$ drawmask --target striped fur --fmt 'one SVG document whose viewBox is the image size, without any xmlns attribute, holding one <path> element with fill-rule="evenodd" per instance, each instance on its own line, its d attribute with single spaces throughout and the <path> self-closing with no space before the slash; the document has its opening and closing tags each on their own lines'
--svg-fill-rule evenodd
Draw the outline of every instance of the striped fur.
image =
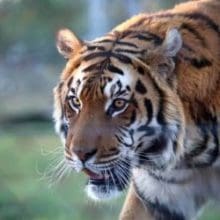
<svg viewBox="0 0 220 220">
<path fill-rule="evenodd" d="M 55 101 L 55 108 L 54 115 L 57 131 L 61 136 L 65 146 L 65 155 L 71 166 L 78 171 L 85 171 L 89 176 L 89 183 L 86 188 L 89 196 L 97 200 L 105 199 L 116 195 L 130 184 L 130 189 L 120 218 L 128 220 L 146 219 L 177 220 L 192 219 L 209 199 L 219 199 L 220 195 L 218 188 L 220 181 L 219 151 L 220 131 L 220 12 L 220 4 L 219 0 L 197 0 L 178 5 L 172 9 L 153 14 L 141 14 L 134 17 L 118 26 L 106 35 L 91 42 L 84 42 L 80 40 L 69 30 L 62 30 L 58 33 L 57 42 L 58 50 L 68 61 L 61 75 L 60 82 L 54 91 Z"/>
</svg>

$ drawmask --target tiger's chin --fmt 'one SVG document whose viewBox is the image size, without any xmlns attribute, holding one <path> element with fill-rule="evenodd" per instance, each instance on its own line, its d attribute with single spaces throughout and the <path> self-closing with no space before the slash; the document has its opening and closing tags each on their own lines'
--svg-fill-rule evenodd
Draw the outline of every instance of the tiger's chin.
<svg viewBox="0 0 220 220">
<path fill-rule="evenodd" d="M 105 184 L 101 184 L 99 185 L 92 183 L 91 184 L 89 180 L 89 182 L 86 187 L 86 192 L 89 198 L 90 198 L 95 201 L 104 201 L 119 197 L 121 193 L 124 190 L 119 190 L 117 186 L 109 186 Z"/>
<path fill-rule="evenodd" d="M 87 184 L 85 190 L 89 198 L 90 198 L 95 201 L 103 201 L 112 199 L 117 197 L 121 195 L 122 191 L 125 190 L 128 184 L 129 180 L 130 174 L 127 175 L 127 179 L 126 180 L 124 176 L 122 180 L 121 178 L 116 175 L 114 171 L 112 171 L 111 175 L 107 176 L 107 177 L 103 175 L 95 176 L 90 176 Z"/>
</svg>

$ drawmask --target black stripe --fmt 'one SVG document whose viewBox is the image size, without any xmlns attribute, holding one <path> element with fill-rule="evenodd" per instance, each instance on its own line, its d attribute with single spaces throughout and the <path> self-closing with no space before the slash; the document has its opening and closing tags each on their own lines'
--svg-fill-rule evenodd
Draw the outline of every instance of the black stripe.
<svg viewBox="0 0 220 220">
<path fill-rule="evenodd" d="M 218 130 L 218 125 L 217 116 L 212 114 L 208 108 L 210 107 L 205 105 L 207 104 L 205 103 L 200 102 L 202 101 L 196 100 L 191 107 L 191 110 L 197 109 L 197 112 L 193 111 L 193 118 L 195 121 L 197 126 L 205 133 L 211 132 L 212 136 L 213 136 L 215 145 L 218 147 L 219 147 Z"/>
<path fill-rule="evenodd" d="M 156 45 L 160 45 L 163 41 L 163 39 L 159 36 L 151 32 L 147 31 L 143 31 L 129 30 L 131 31 L 126 31 L 122 33 L 122 37 L 136 38 L 140 40 L 149 41 L 153 41 Z M 136 48 L 138 48 L 137 45 Z"/>
<path fill-rule="evenodd" d="M 96 45 L 97 46 L 91 46 L 93 45 L 89 46 L 88 44 L 87 49 L 88 50 L 94 50 L 98 49 L 104 51 L 105 49 L 105 47 Z"/>
<path fill-rule="evenodd" d="M 70 153 L 71 151 L 66 145 L 65 147 L 65 152 L 70 155 L 72 154 Z"/>
<path fill-rule="evenodd" d="M 101 70 L 101 63 L 97 63 L 93 64 L 83 69 L 82 72 L 90 72 L 94 70 Z"/>
<path fill-rule="evenodd" d="M 195 50 L 193 49 L 187 44 L 183 42 L 182 48 L 183 48 L 189 51 L 190 52 L 196 53 L 195 52 Z"/>
<path fill-rule="evenodd" d="M 144 125 L 140 126 L 137 130 L 140 132 L 145 132 L 144 135 L 145 136 L 152 136 L 156 133 L 156 129 L 153 127 L 147 125 L 149 124 Z"/>
<path fill-rule="evenodd" d="M 129 42 L 121 41 L 116 41 L 116 44 L 128 46 L 136 48 L 137 48 L 139 47 L 134 44 Z"/>
<path fill-rule="evenodd" d="M 115 51 L 121 53 L 119 52 L 126 53 L 137 54 L 141 54 L 144 52 L 142 50 L 140 51 L 141 50 L 137 51 L 127 49 L 123 49 L 117 48 L 119 49 L 115 49 Z"/>
<path fill-rule="evenodd" d="M 74 95 L 76 92 L 74 88 L 70 88 L 71 91 Z"/>
<path fill-rule="evenodd" d="M 160 37 L 156 35 L 151 33 L 147 33 L 147 35 L 144 35 L 140 33 L 141 34 L 138 34 L 132 37 L 135 38 L 136 38 L 140 40 L 147 41 L 153 41 L 155 45 L 161 45 L 161 44 L 163 41 Z"/>
<path fill-rule="evenodd" d="M 216 160 L 218 157 L 219 149 L 215 146 L 214 148 L 210 149 L 209 149 L 205 152 L 204 153 L 206 160 L 207 161 L 201 160 L 203 161 L 194 161 L 187 163 L 187 167 L 190 168 L 203 168 L 211 166 Z"/>
<path fill-rule="evenodd" d="M 218 25 L 209 17 L 208 16 L 201 13 L 194 13 L 192 14 L 180 14 L 180 16 L 183 16 L 188 18 L 197 20 L 201 20 L 205 21 L 206 25 L 210 27 L 212 29 L 220 36 L 220 30 Z"/>
<path fill-rule="evenodd" d="M 133 110 L 132 112 L 128 126 L 132 125 L 135 121 L 136 119 L 136 110 Z"/>
<path fill-rule="evenodd" d="M 205 22 L 205 24 L 218 34 L 219 38 L 220 36 L 220 30 L 218 25 L 209 17 L 208 16 L 201 13 L 174 13 L 166 12 L 168 13 L 158 14 L 154 14 L 147 17 L 148 19 L 157 18 L 166 18 L 171 17 L 169 18 L 176 17 L 185 17 L 194 20 L 200 20 L 204 22 Z"/>
<path fill-rule="evenodd" d="M 130 58 L 126 56 L 121 54 L 117 54 L 113 53 L 112 56 L 117 59 L 121 62 L 127 64 L 132 64 L 132 62 Z"/>
<path fill-rule="evenodd" d="M 212 64 L 208 59 L 204 57 L 198 58 L 192 58 L 184 56 L 183 55 L 184 60 L 185 60 L 191 63 L 191 65 L 199 69 L 206 67 L 208 67 L 212 65 Z"/>
<path fill-rule="evenodd" d="M 76 96 L 74 95 L 69 95 L 71 96 L 68 96 L 67 95 L 66 100 L 70 100 L 74 98 Z"/>
<path fill-rule="evenodd" d="M 135 107 L 136 108 L 138 108 L 138 104 L 136 99 L 134 98 L 134 94 L 132 94 L 130 101 Z"/>
<path fill-rule="evenodd" d="M 180 180 L 173 178 L 167 178 L 163 176 L 157 175 L 157 174 L 152 171 L 154 170 L 148 170 L 148 174 L 152 177 L 158 181 L 160 181 L 171 184 L 184 184 L 189 181 L 187 180 L 189 179 Z"/>
<path fill-rule="evenodd" d="M 76 69 L 82 64 L 79 62 L 73 67 Z"/>
<path fill-rule="evenodd" d="M 164 125 L 166 124 L 166 121 L 164 115 L 164 100 L 165 96 L 163 92 L 161 92 L 163 91 L 158 88 L 160 87 L 157 87 L 159 94 L 160 98 L 159 103 L 159 110 L 157 116 L 157 120 L 159 124 Z"/>
<path fill-rule="evenodd" d="M 73 80 L 73 76 L 71 77 L 70 78 L 67 83 L 67 84 L 68 89 L 71 85 Z"/>
<path fill-rule="evenodd" d="M 106 51 L 102 52 L 95 52 L 85 56 L 83 59 L 86 61 L 88 61 L 95 58 L 100 57 L 109 57 L 113 54 L 112 53 L 111 51 Z"/>
<path fill-rule="evenodd" d="M 147 156 L 147 154 L 151 154 L 160 152 L 166 148 L 168 144 L 169 140 L 169 136 L 167 135 L 170 135 L 166 132 L 163 132 L 163 134 L 160 134 L 158 138 L 157 136 L 154 140 L 152 140 L 149 147 L 143 151 L 143 154 Z"/>
<path fill-rule="evenodd" d="M 139 80 L 136 82 L 135 90 L 139 93 L 142 94 L 142 95 L 147 93 L 147 90 L 143 83 Z"/>
<path fill-rule="evenodd" d="M 207 45 L 205 41 L 204 37 L 202 37 L 198 31 L 192 27 L 191 28 L 190 24 L 184 23 L 180 26 L 180 29 L 184 29 L 193 34 L 196 39 L 198 39 L 203 47 L 207 47 Z"/>
<path fill-rule="evenodd" d="M 103 153 L 101 159 L 103 159 L 113 156 L 117 155 L 119 152 L 119 150 L 111 152 L 104 154 Z M 106 163 L 106 161 L 103 161 L 103 162 L 99 160 L 99 164 L 102 163 Z M 111 163 L 109 162 L 116 160 L 114 159 L 110 160 L 108 160 L 108 163 Z"/>
<path fill-rule="evenodd" d="M 164 108 L 165 96 L 166 96 L 165 94 L 159 87 L 155 81 L 156 80 L 151 77 L 152 82 L 155 88 L 159 94 L 159 109 L 157 115 L 157 120 L 159 124 L 163 125 L 167 124 L 166 120 L 164 116 Z"/>
<path fill-rule="evenodd" d="M 149 99 L 145 98 L 144 103 L 145 106 L 147 111 L 148 117 L 148 119 L 147 124 L 149 124 L 153 117 L 153 108 L 152 103 Z"/>
<path fill-rule="evenodd" d="M 126 88 L 128 91 L 131 91 L 131 89 L 129 85 L 127 85 Z"/>
<path fill-rule="evenodd" d="M 62 88 L 64 84 L 64 82 L 60 82 L 57 87 L 58 94 L 59 93 L 61 93 Z"/>
<path fill-rule="evenodd" d="M 149 146 L 144 146 L 145 148 L 141 150 L 140 148 L 139 153 L 138 161 L 139 165 L 149 165 L 158 169 L 164 169 L 164 165 L 158 164 L 158 161 L 156 160 L 152 160 L 152 155 L 157 155 L 161 154 L 161 152 L 167 148 L 169 140 L 169 133 L 165 132 L 167 131 L 162 131 L 162 134 L 159 135 L 159 137 L 156 137 L 151 141 Z"/>
<path fill-rule="evenodd" d="M 104 40 L 95 41 L 95 43 L 113 43 L 114 41 L 115 40 L 107 39 L 102 39 Z"/>
<path fill-rule="evenodd" d="M 143 67 L 139 66 L 138 66 L 137 70 L 140 75 L 144 75 L 145 72 Z"/>
<path fill-rule="evenodd" d="M 187 155 L 186 153 L 186 158 L 190 161 L 192 160 L 190 159 L 199 155 L 205 151 L 208 146 L 209 136 L 209 130 L 207 126 L 208 125 L 200 124 L 202 123 L 197 121 L 197 124 L 196 124 L 199 129 L 199 130 L 201 133 L 202 139 L 199 143 L 195 144 L 194 149 L 192 149 Z"/>
<path fill-rule="evenodd" d="M 172 211 L 169 209 L 169 205 L 162 204 L 157 200 L 153 201 L 155 202 L 147 201 L 145 201 L 145 205 L 149 208 L 153 215 L 153 216 L 157 217 L 154 219 L 161 220 L 185 220 L 185 216 L 184 218 L 183 214 Z"/>
<path fill-rule="evenodd" d="M 199 59 L 191 59 L 191 64 L 197 68 L 200 68 L 198 69 L 211 66 L 212 64 L 210 61 L 205 58 L 200 58 L 202 59 L 197 60 Z"/>
<path fill-rule="evenodd" d="M 164 125 L 166 124 L 166 121 L 164 115 L 164 105 L 165 95 L 164 93 L 159 87 L 155 81 L 156 80 L 151 77 L 152 82 L 156 90 L 158 91 L 160 100 L 159 101 L 159 109 L 157 115 L 157 120 L 159 124 Z"/>
<path fill-rule="evenodd" d="M 111 64 L 110 63 L 107 67 L 110 72 L 116 73 L 122 75 L 124 75 L 123 71 L 119 68 Z"/>
<path fill-rule="evenodd" d="M 68 131 L 68 126 L 64 123 L 62 123 L 60 127 L 60 132 L 65 135 L 64 136 L 66 139 Z"/>
<path fill-rule="evenodd" d="M 70 161 L 74 161 L 73 162 L 75 161 L 71 158 L 73 157 L 69 155 L 65 155 L 65 158 Z"/>
<path fill-rule="evenodd" d="M 178 144 L 177 140 L 173 140 L 173 149 L 174 153 L 176 153 L 178 145 Z"/>
<path fill-rule="evenodd" d="M 119 34 L 122 34 L 120 35 L 120 39 L 124 39 L 124 38 L 128 37 L 135 32 L 136 34 L 137 32 L 138 31 L 130 30 L 125 30 Z"/>
<path fill-rule="evenodd" d="M 219 154 L 219 149 L 216 145 L 213 149 L 209 149 L 207 153 L 209 155 L 209 159 L 208 164 L 210 165 L 214 163 L 217 159 Z"/>
<path fill-rule="evenodd" d="M 156 197 L 154 200 L 155 201 L 152 201 L 144 197 L 142 192 L 139 189 L 136 183 L 134 182 L 135 191 L 136 191 L 138 195 L 141 199 L 144 205 L 148 208 L 151 213 L 153 217 L 153 219 L 160 220 L 185 220 L 185 218 L 183 214 L 182 213 L 178 213 L 169 209 L 169 203 L 168 205 L 160 203 Z"/>
<path fill-rule="evenodd" d="M 153 40 L 153 37 L 149 36 L 145 36 L 141 33 L 138 33 L 134 35 L 133 34 L 132 38 L 136 38 L 140 40 L 146 41 L 150 41 Z"/>
<path fill-rule="evenodd" d="M 143 142 L 140 142 L 135 149 L 136 151 L 143 147 Z"/>
<path fill-rule="evenodd" d="M 131 64 L 132 62 L 130 58 L 124 55 L 120 54 L 113 53 L 110 51 L 106 51 L 104 52 L 100 52 L 92 53 L 88 55 L 86 55 L 83 59 L 86 61 L 88 61 L 95 58 L 100 57 L 104 57 L 108 58 L 113 57 L 117 59 L 121 62 L 127 64 Z"/>
<path fill-rule="evenodd" d="M 215 162 L 218 157 L 219 151 L 219 145 L 218 128 L 218 124 L 217 117 L 211 113 L 206 104 L 198 100 L 195 100 L 191 106 L 190 104 L 190 110 L 192 113 L 193 120 L 194 120 L 196 125 L 199 129 L 201 132 L 203 136 L 203 142 L 199 143 L 197 143 L 198 145 L 195 149 L 190 152 L 189 153 L 189 158 L 190 156 L 193 160 L 193 156 L 201 156 L 201 160 L 195 158 L 195 161 L 192 160 L 187 160 L 187 154 L 186 158 L 186 162 L 188 161 L 188 167 L 205 167 L 210 166 Z M 213 146 L 209 146 L 209 142 L 212 140 L 211 137 L 212 135 L 213 139 L 214 147 Z M 203 158 L 206 158 L 206 161 L 203 160 Z M 192 161 L 191 163 L 189 162 Z"/>
</svg>

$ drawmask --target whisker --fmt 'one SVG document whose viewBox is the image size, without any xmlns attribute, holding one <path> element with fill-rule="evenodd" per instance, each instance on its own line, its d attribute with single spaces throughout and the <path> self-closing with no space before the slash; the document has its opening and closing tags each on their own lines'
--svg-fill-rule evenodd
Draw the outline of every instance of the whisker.
<svg viewBox="0 0 220 220">
<path fill-rule="evenodd" d="M 60 149 L 56 148 L 55 150 L 51 151 L 47 154 L 44 153 L 44 155 L 50 155 L 55 156 L 51 159 L 50 159 L 51 161 L 49 165 L 41 175 L 42 175 L 41 180 L 46 180 L 49 184 L 50 187 L 56 183 L 57 183 L 62 180 L 64 176 L 68 174 L 68 176 L 71 170 L 69 165 L 68 167 L 68 165 L 66 160 L 63 156 L 63 149 L 62 151 L 62 155 Z"/>
<path fill-rule="evenodd" d="M 42 146 L 41 149 L 41 155 L 44 156 L 48 156 L 54 154 L 59 154 L 64 151 L 63 147 L 58 147 L 51 150 L 47 149 L 44 149 Z"/>
<path fill-rule="evenodd" d="M 118 165 L 118 169 L 122 172 L 118 172 L 116 173 L 120 176 L 119 180 L 120 178 L 123 183 L 123 185 L 127 185 L 127 184 L 129 180 L 129 176 L 128 175 L 123 169 L 120 165 L 119 163 Z"/>
</svg>

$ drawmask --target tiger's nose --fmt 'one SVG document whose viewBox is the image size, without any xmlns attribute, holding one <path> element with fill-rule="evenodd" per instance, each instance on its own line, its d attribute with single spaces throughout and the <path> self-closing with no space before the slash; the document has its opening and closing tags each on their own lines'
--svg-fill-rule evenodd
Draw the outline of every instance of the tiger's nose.
<svg viewBox="0 0 220 220">
<path fill-rule="evenodd" d="M 77 155 L 79 159 L 83 162 L 87 161 L 89 159 L 96 154 L 97 150 L 98 149 L 91 149 L 83 148 L 79 148 L 75 147 L 74 149 L 73 147 L 73 152 Z"/>
</svg>

